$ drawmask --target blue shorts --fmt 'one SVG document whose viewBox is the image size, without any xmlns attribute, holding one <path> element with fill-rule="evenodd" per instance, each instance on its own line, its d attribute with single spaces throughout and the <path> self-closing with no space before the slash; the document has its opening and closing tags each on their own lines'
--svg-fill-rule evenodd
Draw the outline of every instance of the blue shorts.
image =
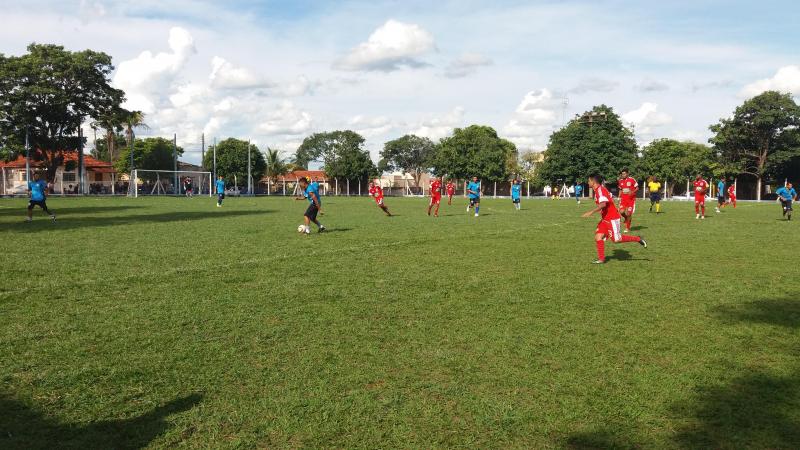
<svg viewBox="0 0 800 450">
<path fill-rule="evenodd" d="M 475 204 L 479 204 L 480 202 L 480 197 L 476 197 L 472 198 L 472 197 L 468 200 L 470 200 L 470 206 L 474 206 Z"/>
</svg>

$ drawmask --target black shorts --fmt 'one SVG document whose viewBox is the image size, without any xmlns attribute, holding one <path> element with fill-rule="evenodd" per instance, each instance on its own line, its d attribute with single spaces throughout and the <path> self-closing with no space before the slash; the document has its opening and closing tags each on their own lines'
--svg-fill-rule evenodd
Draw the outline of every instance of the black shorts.
<svg viewBox="0 0 800 450">
<path fill-rule="evenodd" d="M 793 211 L 792 202 L 792 200 L 781 200 L 781 203 L 784 210 L 789 211 Z"/>
<path fill-rule="evenodd" d="M 521 199 L 519 198 L 513 198 L 512 201 L 514 204 L 520 203 L 521 201 Z"/>
<path fill-rule="evenodd" d="M 27 210 L 32 210 L 35 206 L 39 206 L 41 209 L 46 210 L 48 209 L 46 204 L 46 200 L 30 200 L 29 203 Z"/>
<path fill-rule="evenodd" d="M 480 202 L 480 197 L 476 197 L 478 198 L 470 198 L 470 206 L 474 206 L 475 204 L 479 204 Z"/>
<path fill-rule="evenodd" d="M 659 193 L 651 193 L 650 197 L 651 201 L 652 202 L 656 203 L 661 201 L 661 194 Z"/>
<path fill-rule="evenodd" d="M 725 197 L 723 196 L 719 197 L 717 197 L 718 201 L 719 204 L 721 205 L 725 203 Z"/>
<path fill-rule="evenodd" d="M 304 214 L 304 216 L 308 218 L 312 221 L 315 221 L 318 213 L 318 209 L 316 205 L 312 203 L 308 205 L 308 207 Z"/>
<path fill-rule="evenodd" d="M 218 194 L 218 200 L 224 200 L 225 196 L 225 195 L 223 192 L 222 194 Z"/>
</svg>

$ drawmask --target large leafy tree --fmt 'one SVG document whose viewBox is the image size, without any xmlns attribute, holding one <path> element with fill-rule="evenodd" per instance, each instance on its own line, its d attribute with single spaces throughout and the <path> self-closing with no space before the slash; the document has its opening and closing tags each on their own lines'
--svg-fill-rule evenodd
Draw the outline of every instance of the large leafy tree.
<svg viewBox="0 0 800 450">
<path fill-rule="evenodd" d="M 452 176 L 458 178 L 467 178 L 475 176 L 488 181 L 499 181 L 507 179 L 509 175 L 509 161 L 516 158 L 516 148 L 514 144 L 507 140 L 500 138 L 495 130 L 488 126 L 472 125 L 465 128 L 458 128 L 454 130 L 453 136 L 442 139 L 435 154 L 432 165 L 436 174 Z"/>
<path fill-rule="evenodd" d="M 739 172 L 756 177 L 758 190 L 757 199 L 761 198 L 763 178 L 777 174 L 786 166 L 791 166 L 800 156 L 800 140 L 798 136 L 800 124 L 800 108 L 790 94 L 783 94 L 773 91 L 767 91 L 746 101 L 736 109 L 732 117 L 723 119 L 709 128 L 716 134 L 710 140 L 721 156 L 722 160 L 735 166 Z"/>
<path fill-rule="evenodd" d="M 243 140 L 232 138 L 228 138 L 217 143 L 216 150 L 216 160 L 217 174 L 222 175 L 228 184 L 234 184 L 234 175 L 239 185 L 247 185 L 248 142 Z M 264 174 L 266 169 L 266 162 L 263 154 L 255 144 L 250 144 L 250 172 L 255 184 L 259 181 Z M 213 167 L 214 149 L 212 145 L 205 154 L 203 163 L 204 167 Z"/>
<path fill-rule="evenodd" d="M 377 174 L 377 169 L 370 157 L 369 153 L 364 147 L 364 138 L 357 133 L 349 130 L 338 130 L 330 132 L 316 133 L 306 138 L 296 152 L 294 161 L 299 167 L 307 168 L 310 161 L 321 159 L 324 163 L 324 168 L 326 175 L 333 178 L 355 180 L 368 178 Z"/>
<path fill-rule="evenodd" d="M 632 131 L 625 127 L 617 114 L 609 106 L 601 105 L 572 120 L 564 127 L 551 135 L 545 158 L 540 168 L 539 177 L 546 182 L 560 179 L 571 181 L 581 180 L 591 173 L 597 173 L 607 179 L 614 179 L 621 168 L 632 166 L 636 159 L 638 148 Z"/>
<path fill-rule="evenodd" d="M 681 183 L 699 173 L 706 174 L 713 171 L 718 166 L 713 149 L 706 145 L 692 142 L 683 142 L 671 139 L 660 139 L 654 141 L 642 149 L 642 154 L 636 165 L 636 170 L 642 176 L 655 176 L 668 182 L 668 187 L 670 194 L 677 183 Z"/>
<path fill-rule="evenodd" d="M 174 170 L 173 141 L 169 139 L 158 137 L 150 137 L 152 138 L 138 139 L 134 141 L 134 164 L 136 169 L 155 170 Z M 121 173 L 130 171 L 130 151 L 129 147 L 123 147 L 120 151 L 119 157 L 114 164 L 116 170 Z M 177 156 L 180 157 L 184 151 L 179 145 L 176 149 Z M 147 180 L 147 175 L 141 174 L 138 176 Z"/>
<path fill-rule="evenodd" d="M 394 171 L 399 170 L 412 176 L 414 180 L 415 186 L 418 186 L 422 175 L 430 169 L 433 156 L 437 147 L 428 137 L 421 137 L 414 135 L 406 135 L 402 137 L 385 143 L 383 151 L 380 154 L 382 158 L 378 166 L 379 170 L 384 171 Z"/>
<path fill-rule="evenodd" d="M 28 130 L 31 148 L 41 149 L 35 154 L 45 162 L 48 182 L 53 180 L 56 170 L 64 161 L 65 151 L 79 148 L 77 130 L 84 121 L 99 119 L 103 112 L 112 110 L 124 100 L 124 92 L 111 87 L 109 77 L 114 68 L 111 63 L 111 57 L 103 53 L 87 50 L 76 52 L 67 51 L 61 46 L 32 44 L 27 48 L 28 52 L 21 56 L 0 56 L 0 136 L 14 148 L 21 148 Z"/>
</svg>

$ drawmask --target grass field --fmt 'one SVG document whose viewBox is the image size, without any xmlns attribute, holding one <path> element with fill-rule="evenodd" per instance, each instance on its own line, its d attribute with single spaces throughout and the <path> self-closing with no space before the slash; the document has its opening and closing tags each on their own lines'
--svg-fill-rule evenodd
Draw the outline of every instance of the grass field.
<svg viewBox="0 0 800 450">
<path fill-rule="evenodd" d="M 54 224 L 38 211 L 32 224 L 23 223 L 24 200 L 0 200 L 3 275 L 0 290 L 0 448 L 133 448 L 137 447 L 244 448 L 424 448 L 447 447 L 546 448 L 795 448 L 800 444 L 800 282 L 796 268 L 799 223 L 781 221 L 777 204 L 746 204 L 696 222 L 690 203 L 666 203 L 658 218 L 641 202 L 633 229 L 647 238 L 651 247 L 608 245 L 609 264 L 593 266 L 595 220 L 578 217 L 591 206 L 570 201 L 528 200 L 517 213 L 508 200 L 484 200 L 480 219 L 466 215 L 462 198 L 435 220 L 424 215 L 426 200 L 386 198 L 397 217 L 385 218 L 368 198 L 324 198 L 326 234 L 303 237 L 296 232 L 306 204 L 282 198 L 228 199 L 220 210 L 211 198 L 198 198 L 50 199 L 60 219 Z"/>
</svg>

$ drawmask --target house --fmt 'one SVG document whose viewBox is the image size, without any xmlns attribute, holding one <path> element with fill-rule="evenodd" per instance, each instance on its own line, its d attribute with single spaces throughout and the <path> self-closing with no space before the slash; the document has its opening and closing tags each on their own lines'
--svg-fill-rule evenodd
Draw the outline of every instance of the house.
<svg viewBox="0 0 800 450">
<path fill-rule="evenodd" d="M 297 183 L 300 178 L 308 178 L 319 183 L 321 192 L 321 195 L 330 195 L 335 183 L 330 183 L 324 171 L 320 170 L 296 170 L 286 174 L 280 175 L 273 180 L 267 177 L 263 177 L 258 184 L 258 189 L 262 192 L 268 195 L 296 195 Z"/>
<path fill-rule="evenodd" d="M 98 160 L 84 153 L 83 161 L 85 170 L 85 181 L 84 194 L 126 194 L 127 187 L 118 179 L 117 174 L 111 163 Z M 25 155 L 19 155 L 16 159 L 8 162 L 0 161 L 0 195 L 19 195 L 27 193 L 26 160 Z M 51 193 L 63 195 L 68 194 L 78 194 L 78 179 L 77 169 L 78 155 L 77 150 L 63 152 L 64 158 L 62 165 L 57 168 L 55 176 L 51 185 Z M 44 172 L 47 163 L 32 153 L 30 163 L 31 171 Z"/>
</svg>

